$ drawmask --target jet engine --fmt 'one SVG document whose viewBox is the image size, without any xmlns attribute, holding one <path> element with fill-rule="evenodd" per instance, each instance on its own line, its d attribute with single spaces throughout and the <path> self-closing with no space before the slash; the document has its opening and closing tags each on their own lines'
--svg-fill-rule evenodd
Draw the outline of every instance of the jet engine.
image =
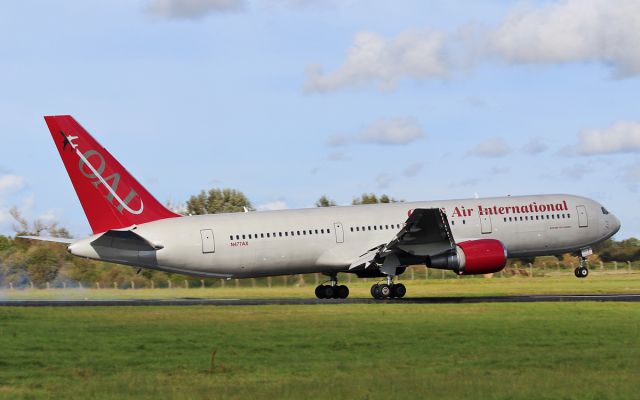
<svg viewBox="0 0 640 400">
<path fill-rule="evenodd" d="M 456 249 L 450 252 L 430 257 L 426 262 L 426 266 L 434 268 L 451 270 L 461 275 L 484 274 L 498 272 L 504 268 L 507 258 L 507 251 L 501 241 L 493 239 L 480 239 L 457 243 Z"/>
</svg>

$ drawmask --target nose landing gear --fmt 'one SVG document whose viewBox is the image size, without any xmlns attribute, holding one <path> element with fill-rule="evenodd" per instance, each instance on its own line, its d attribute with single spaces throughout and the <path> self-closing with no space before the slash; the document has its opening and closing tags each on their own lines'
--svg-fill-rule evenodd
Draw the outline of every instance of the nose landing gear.
<svg viewBox="0 0 640 400">
<path fill-rule="evenodd" d="M 586 265 L 586 259 L 581 257 L 580 264 L 574 271 L 574 275 L 578 278 L 585 278 L 589 275 L 589 271 Z"/>
<path fill-rule="evenodd" d="M 579 255 L 580 257 L 580 262 L 578 267 L 574 270 L 574 275 L 578 278 L 586 278 L 589 274 L 586 257 L 592 254 L 592 250 L 591 248 L 582 249 Z"/>
</svg>

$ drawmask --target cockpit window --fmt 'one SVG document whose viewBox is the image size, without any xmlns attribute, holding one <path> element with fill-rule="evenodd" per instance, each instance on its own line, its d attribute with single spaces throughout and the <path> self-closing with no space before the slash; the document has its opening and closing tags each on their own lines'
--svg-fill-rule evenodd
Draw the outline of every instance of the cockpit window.
<svg viewBox="0 0 640 400">
<path fill-rule="evenodd" d="M 605 207 L 601 207 L 602 213 L 606 215 L 610 214 L 609 213 L 609 212 Z"/>
</svg>

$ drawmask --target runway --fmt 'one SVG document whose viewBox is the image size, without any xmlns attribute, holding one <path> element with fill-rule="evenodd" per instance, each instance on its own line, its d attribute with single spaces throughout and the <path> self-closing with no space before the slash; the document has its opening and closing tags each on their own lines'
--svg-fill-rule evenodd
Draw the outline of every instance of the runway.
<svg viewBox="0 0 640 400">
<path fill-rule="evenodd" d="M 354 298 L 343 300 L 322 300 L 309 298 L 293 299 L 216 299 L 194 298 L 106 300 L 0 300 L 0 306 L 5 307 L 83 307 L 106 306 L 250 306 L 273 305 L 312 305 L 335 304 L 462 304 L 485 303 L 521 303 L 544 302 L 581 302 L 585 301 L 606 302 L 640 302 L 640 294 L 582 294 L 580 295 L 534 295 L 500 296 L 448 297 L 429 297 L 377 300 L 370 298 Z"/>
</svg>

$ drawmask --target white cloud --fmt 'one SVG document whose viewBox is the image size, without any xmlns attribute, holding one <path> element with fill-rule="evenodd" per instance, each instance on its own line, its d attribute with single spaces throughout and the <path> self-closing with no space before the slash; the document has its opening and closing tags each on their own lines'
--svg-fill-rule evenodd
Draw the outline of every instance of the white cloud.
<svg viewBox="0 0 640 400">
<path fill-rule="evenodd" d="M 305 90 L 313 92 L 326 92 L 345 88 L 376 85 L 383 90 L 393 90 L 400 80 L 408 78 L 417 80 L 440 79 L 497 59 L 508 64 L 558 64 L 591 62 L 613 68 L 614 75 L 620 77 L 640 75 L 640 0 L 563 0 L 526 6 L 519 5 L 511 9 L 505 18 L 493 26 L 468 23 L 448 32 L 408 30 L 393 37 L 387 37 L 371 32 L 360 32 L 356 34 L 342 64 L 333 71 L 326 72 L 323 66 L 316 64 L 308 66 Z M 470 106 L 484 105 L 471 99 Z"/>
<path fill-rule="evenodd" d="M 394 38 L 388 39 L 373 32 L 359 32 L 355 36 L 351 47 L 348 51 L 344 63 L 336 71 L 326 73 L 320 65 L 312 65 L 307 67 L 307 81 L 304 88 L 308 91 L 323 92 L 354 86 L 361 86 L 371 84 L 377 84 L 379 88 L 386 90 L 394 88 L 399 80 L 406 77 L 417 79 L 421 79 L 446 76 L 448 68 L 444 55 L 445 36 L 440 33 L 407 31 Z"/>
<path fill-rule="evenodd" d="M 0 176 L 0 196 L 1 196 L 9 192 L 15 191 L 20 189 L 24 187 L 24 179 L 20 176 L 7 174 Z"/>
<path fill-rule="evenodd" d="M 394 118 L 392 119 L 381 119 L 376 121 L 358 133 L 354 134 L 341 134 L 330 137 L 328 142 L 330 146 L 339 146 L 354 143 L 369 143 L 387 145 L 405 145 L 420 139 L 425 136 L 423 131 L 417 121 L 412 118 Z"/>
<path fill-rule="evenodd" d="M 637 75 L 640 71 L 640 3 L 636 0 L 618 0 L 614 2 L 607 0 L 566 0 L 537 7 L 515 8 L 494 31 L 489 34 L 488 42 L 490 49 L 509 62 L 518 63 L 541 63 L 598 62 L 612 66 L 618 76 Z"/>
<path fill-rule="evenodd" d="M 478 144 L 468 152 L 468 154 L 480 157 L 495 158 L 502 157 L 507 155 L 512 151 L 502 138 L 491 138 Z"/>
<path fill-rule="evenodd" d="M 148 10 L 151 14 L 170 19 L 195 19 L 200 18 L 215 12 L 223 12 L 241 10 L 244 6 L 245 0 L 152 0 L 148 6 Z"/>
<path fill-rule="evenodd" d="M 275 201 L 274 201 L 263 204 L 256 206 L 257 211 L 271 211 L 288 209 L 289 208 L 287 204 L 282 200 L 277 200 Z"/>
<path fill-rule="evenodd" d="M 620 121 L 604 129 L 596 129 L 583 131 L 579 135 L 579 141 L 577 147 L 577 153 L 584 155 L 589 155 L 634 152 L 640 152 L 640 123 L 636 122 L 630 122 Z"/>
<path fill-rule="evenodd" d="M 548 149 L 548 145 L 540 138 L 533 138 L 521 149 L 526 153 L 532 155 L 536 155 L 544 152 Z"/>
</svg>

